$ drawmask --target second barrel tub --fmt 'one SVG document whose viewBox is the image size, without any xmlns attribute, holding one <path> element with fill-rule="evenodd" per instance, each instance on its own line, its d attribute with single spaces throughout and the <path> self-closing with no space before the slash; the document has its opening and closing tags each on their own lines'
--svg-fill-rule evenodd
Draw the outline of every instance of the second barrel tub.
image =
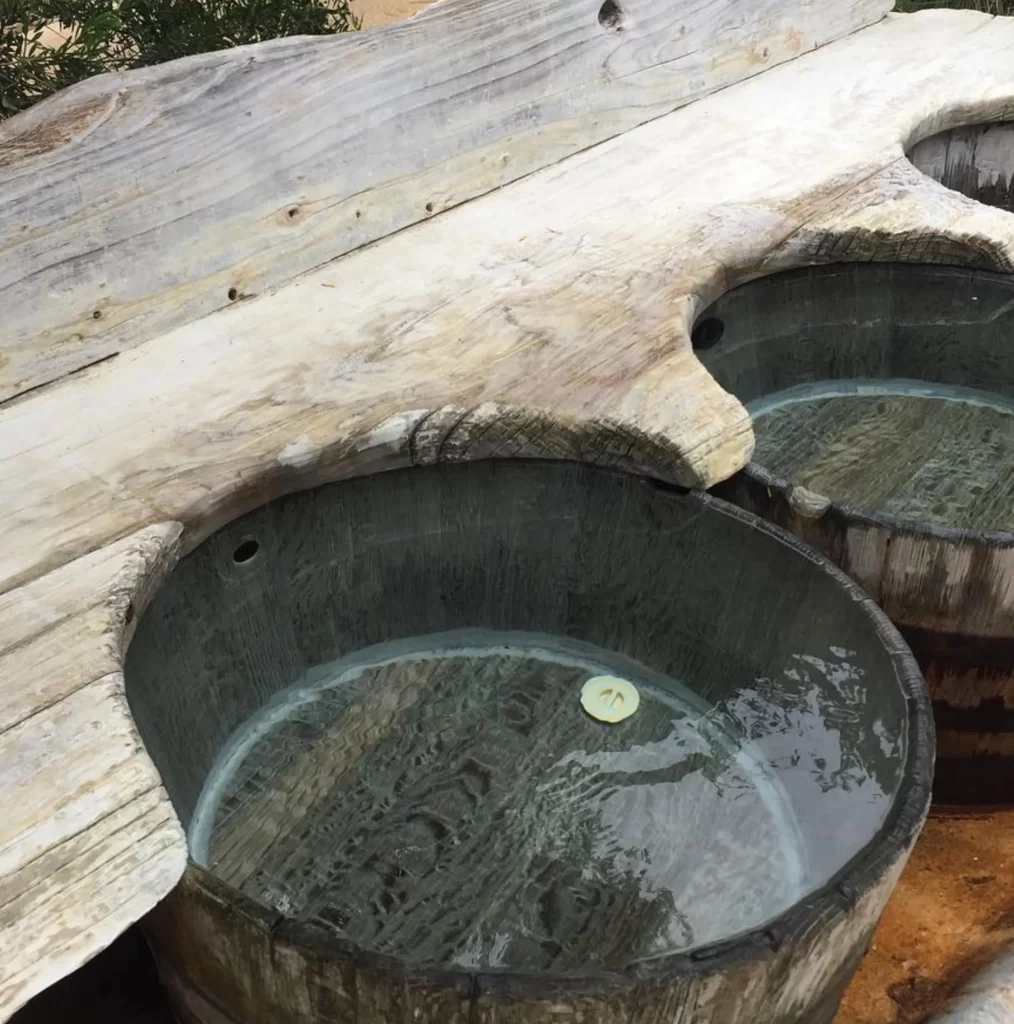
<svg viewBox="0 0 1014 1024">
<path fill-rule="evenodd" d="M 957 268 L 908 265 L 859 264 L 818 267 L 771 276 L 734 289 L 702 314 L 694 330 L 694 348 L 720 384 L 744 401 L 753 418 L 758 443 L 751 465 L 717 490 L 721 495 L 787 529 L 834 560 L 866 588 L 900 628 L 924 669 L 937 718 L 938 748 L 935 796 L 941 802 L 990 803 L 1014 800 L 1014 333 L 1014 278 Z"/>
</svg>

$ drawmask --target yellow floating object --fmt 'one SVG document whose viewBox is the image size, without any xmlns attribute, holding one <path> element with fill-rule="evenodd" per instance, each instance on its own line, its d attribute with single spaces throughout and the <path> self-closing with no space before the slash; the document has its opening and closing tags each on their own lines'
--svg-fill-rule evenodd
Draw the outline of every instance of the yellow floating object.
<svg viewBox="0 0 1014 1024">
<path fill-rule="evenodd" d="M 627 680 L 609 675 L 600 675 L 589 679 L 582 688 L 581 703 L 585 711 L 596 720 L 613 724 L 623 721 L 635 713 L 639 707 L 640 695 L 635 686 Z"/>
</svg>

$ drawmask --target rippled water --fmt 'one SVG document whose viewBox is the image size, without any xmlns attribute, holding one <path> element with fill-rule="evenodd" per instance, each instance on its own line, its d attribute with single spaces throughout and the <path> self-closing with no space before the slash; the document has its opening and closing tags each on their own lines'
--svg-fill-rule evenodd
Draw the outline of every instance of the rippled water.
<svg viewBox="0 0 1014 1024">
<path fill-rule="evenodd" d="M 384 644 L 314 670 L 235 733 L 203 790 L 189 836 L 193 857 L 261 903 L 369 947 L 407 960 L 471 967 L 516 967 L 552 971 L 624 967 L 634 961 L 719 940 L 768 921 L 822 882 L 864 843 L 886 812 L 902 738 L 878 722 L 860 722 L 863 675 L 846 651 L 791 658 L 779 679 L 745 678 L 719 706 L 708 705 L 677 680 L 592 645 L 535 634 L 463 631 Z M 590 676 L 616 674 L 636 684 L 642 700 L 636 715 L 615 726 L 595 721 L 580 707 L 581 688 Z"/>
<path fill-rule="evenodd" d="M 753 460 L 776 474 L 833 499 L 927 524 L 978 530 L 1014 530 L 1014 400 L 984 391 L 909 380 L 820 381 L 769 395 L 748 405 L 758 441 Z"/>
</svg>

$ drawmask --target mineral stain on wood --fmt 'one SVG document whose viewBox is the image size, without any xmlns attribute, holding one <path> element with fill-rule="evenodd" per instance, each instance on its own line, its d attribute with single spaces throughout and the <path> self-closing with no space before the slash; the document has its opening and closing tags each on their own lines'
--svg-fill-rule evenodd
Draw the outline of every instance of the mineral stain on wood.
<svg viewBox="0 0 1014 1024">
<path fill-rule="evenodd" d="M 917 143 L 909 152 L 909 158 L 919 170 L 946 186 L 982 203 L 1014 212 L 1014 121 L 962 126 L 930 137 Z"/>
</svg>

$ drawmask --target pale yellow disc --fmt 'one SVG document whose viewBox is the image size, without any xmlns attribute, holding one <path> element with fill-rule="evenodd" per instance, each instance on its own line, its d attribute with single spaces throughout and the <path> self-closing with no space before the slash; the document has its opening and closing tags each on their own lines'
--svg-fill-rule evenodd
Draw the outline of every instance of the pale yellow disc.
<svg viewBox="0 0 1014 1024">
<path fill-rule="evenodd" d="M 627 680 L 615 676 L 601 675 L 590 679 L 582 686 L 581 703 L 585 711 L 595 719 L 603 722 L 615 724 L 628 718 L 638 710 L 640 696 L 635 686 Z"/>
</svg>

